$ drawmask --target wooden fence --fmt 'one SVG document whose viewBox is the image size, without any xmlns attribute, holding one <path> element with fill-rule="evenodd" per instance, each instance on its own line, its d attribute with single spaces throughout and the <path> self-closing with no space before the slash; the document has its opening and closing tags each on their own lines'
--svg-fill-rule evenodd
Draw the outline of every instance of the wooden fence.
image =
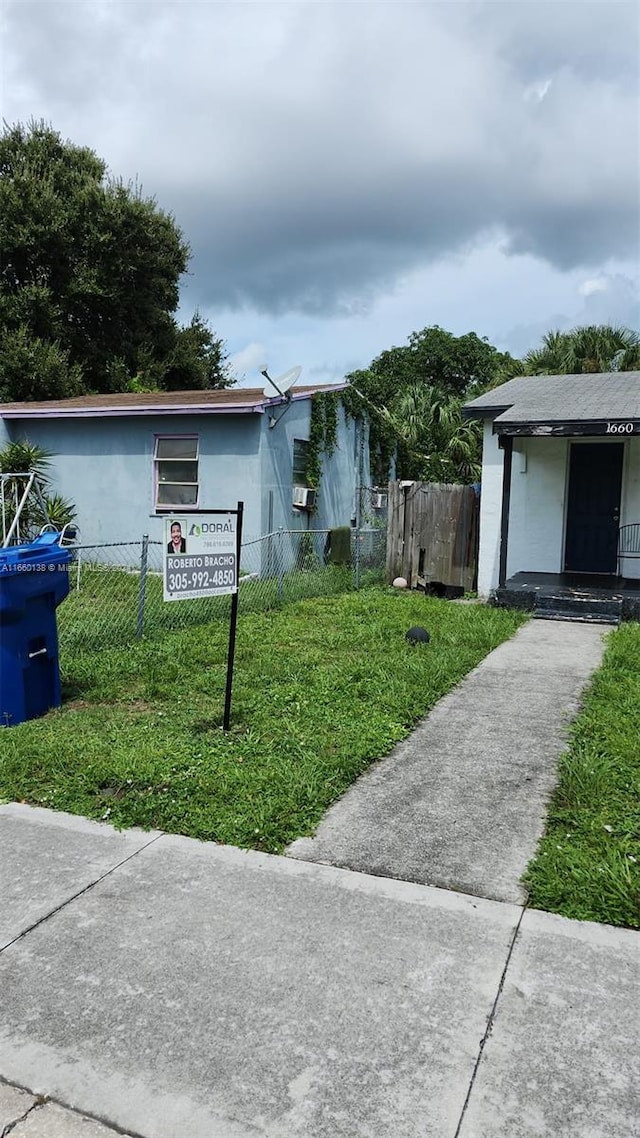
<svg viewBox="0 0 640 1138">
<path fill-rule="evenodd" d="M 411 588 L 437 586 L 472 591 L 476 586 L 479 519 L 479 495 L 473 487 L 459 485 L 391 482 L 389 486 L 386 576 L 389 583 L 399 576 L 404 577 Z"/>
</svg>

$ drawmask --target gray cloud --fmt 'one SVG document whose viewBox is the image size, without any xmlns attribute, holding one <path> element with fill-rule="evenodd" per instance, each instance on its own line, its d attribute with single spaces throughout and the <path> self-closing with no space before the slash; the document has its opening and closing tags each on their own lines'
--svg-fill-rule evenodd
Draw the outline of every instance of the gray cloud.
<svg viewBox="0 0 640 1138">
<path fill-rule="evenodd" d="M 294 309 L 317 315 L 361 313 L 400 276 L 497 233 L 514 254 L 531 253 L 561 270 L 598 266 L 612 257 L 633 260 L 639 248 L 638 189 L 637 8 L 627 3 L 523 3 L 415 4 L 251 3 L 221 4 L 106 2 L 5 3 L 5 118 L 43 116 L 76 141 L 92 145 L 120 175 L 139 176 L 145 190 L 174 212 L 195 252 L 185 294 L 204 308 L 245 307 L 277 314 Z"/>
<path fill-rule="evenodd" d="M 638 289 L 638 281 L 618 273 L 614 274 L 604 274 L 583 283 L 582 293 L 584 301 L 581 307 L 571 315 L 564 313 L 557 313 L 539 321 L 513 328 L 505 337 L 508 349 L 519 357 L 539 345 L 545 333 L 552 329 L 567 331 L 577 326 L 606 324 L 619 325 L 630 328 L 640 328 L 640 295 Z"/>
</svg>

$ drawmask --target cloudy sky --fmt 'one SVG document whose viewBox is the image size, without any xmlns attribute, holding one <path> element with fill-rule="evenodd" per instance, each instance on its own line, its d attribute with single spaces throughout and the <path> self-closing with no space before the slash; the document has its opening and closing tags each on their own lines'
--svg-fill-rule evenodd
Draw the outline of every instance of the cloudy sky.
<svg viewBox="0 0 640 1138">
<path fill-rule="evenodd" d="M 219 0 L 44 0 L 4 0 L 2 7 L 2 117 L 9 123 L 44 117 L 64 136 L 95 149 L 116 175 L 134 180 L 175 216 L 193 248 L 191 270 L 182 290 L 181 315 L 187 320 L 197 307 L 225 340 L 241 383 L 255 383 L 265 361 L 273 375 L 301 363 L 304 381 L 337 379 L 426 325 L 437 323 L 459 334 L 472 330 L 518 355 L 534 345 L 547 328 L 608 321 L 640 326 L 639 189 L 640 185 L 639 6 L 622 0 L 448 0 L 440 3 L 408 2 Z"/>
</svg>

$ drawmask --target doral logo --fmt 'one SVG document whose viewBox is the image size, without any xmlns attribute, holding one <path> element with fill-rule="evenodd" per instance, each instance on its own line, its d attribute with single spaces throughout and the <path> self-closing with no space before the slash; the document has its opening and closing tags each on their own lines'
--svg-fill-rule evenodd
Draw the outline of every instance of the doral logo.
<svg viewBox="0 0 640 1138">
<path fill-rule="evenodd" d="M 194 522 L 188 532 L 190 536 L 201 536 L 220 533 L 234 533 L 234 526 L 231 521 L 223 522 L 209 523 L 203 522 L 201 525 Z"/>
</svg>

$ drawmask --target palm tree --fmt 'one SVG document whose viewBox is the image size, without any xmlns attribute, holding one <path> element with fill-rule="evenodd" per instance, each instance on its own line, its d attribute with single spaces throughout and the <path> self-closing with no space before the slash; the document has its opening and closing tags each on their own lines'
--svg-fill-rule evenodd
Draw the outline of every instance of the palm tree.
<svg viewBox="0 0 640 1138">
<path fill-rule="evenodd" d="M 468 483 L 480 480 L 481 460 L 481 429 L 479 423 L 462 420 L 462 401 L 432 385 L 413 384 L 400 393 L 387 413 L 404 448 L 403 474 L 431 482 Z"/>
<path fill-rule="evenodd" d="M 634 331 L 626 328 L 606 325 L 593 325 L 574 328 L 569 332 L 551 331 L 545 335 L 541 346 L 527 353 L 524 359 L 525 373 L 530 374 L 572 374 L 635 370 L 640 368 L 640 336 Z"/>
</svg>

